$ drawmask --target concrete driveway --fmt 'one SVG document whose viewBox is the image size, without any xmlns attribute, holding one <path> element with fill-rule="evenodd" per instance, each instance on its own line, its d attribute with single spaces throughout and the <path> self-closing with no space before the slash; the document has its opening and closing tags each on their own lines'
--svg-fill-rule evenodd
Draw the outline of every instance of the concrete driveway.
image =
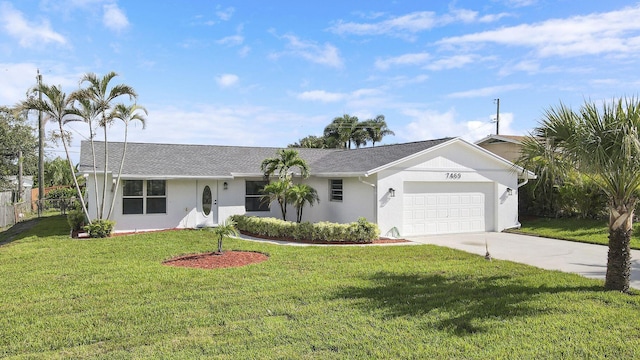
<svg viewBox="0 0 640 360">
<path fill-rule="evenodd" d="M 490 255 L 495 259 L 507 260 L 535 266 L 540 268 L 580 274 L 586 277 L 605 280 L 607 256 L 608 246 L 588 244 L 506 233 L 487 232 L 489 233 L 478 233 L 408 237 L 407 239 L 418 243 L 431 244 L 453 248 L 484 256 L 486 252 L 485 247 L 485 239 L 488 243 Z M 636 289 L 640 289 L 640 250 L 632 250 L 632 270 L 630 286 Z"/>
</svg>

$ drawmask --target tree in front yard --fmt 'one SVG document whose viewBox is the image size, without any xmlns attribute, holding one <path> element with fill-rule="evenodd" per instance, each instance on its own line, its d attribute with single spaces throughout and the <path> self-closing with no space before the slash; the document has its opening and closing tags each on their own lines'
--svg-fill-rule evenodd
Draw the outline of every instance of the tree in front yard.
<svg viewBox="0 0 640 360">
<path fill-rule="evenodd" d="M 624 98 L 605 103 L 600 106 L 592 102 L 586 102 L 577 112 L 562 104 L 546 110 L 540 124 L 524 142 L 524 160 L 543 157 L 550 165 L 568 173 L 571 168 L 590 177 L 607 195 L 609 202 L 609 244 L 605 285 L 606 289 L 628 292 L 631 269 L 630 243 L 634 210 L 638 200 L 638 192 L 640 184 L 640 102 L 637 98 Z"/>
<path fill-rule="evenodd" d="M 296 210 L 296 220 L 299 224 L 302 220 L 302 215 L 304 206 L 308 203 L 312 207 L 315 203 L 319 203 L 320 200 L 316 190 L 310 186 L 306 184 L 297 184 L 290 187 L 288 197 L 290 202 L 295 206 Z"/>
<path fill-rule="evenodd" d="M 240 234 L 236 228 L 236 224 L 232 219 L 227 219 L 224 223 L 212 228 L 208 228 L 214 233 L 214 235 L 218 237 L 218 242 L 217 251 L 214 253 L 217 255 L 222 255 L 223 251 L 222 250 L 223 238 L 230 236 L 237 236 Z"/>
<path fill-rule="evenodd" d="M 291 168 L 297 167 L 300 171 L 301 176 L 306 179 L 309 175 L 309 167 L 305 160 L 300 157 L 298 151 L 291 149 L 281 149 L 277 151 L 276 157 L 264 159 L 261 165 L 261 170 L 267 178 L 275 173 L 277 173 L 280 180 L 287 179 L 291 179 L 292 173 L 290 172 Z"/>
<path fill-rule="evenodd" d="M 286 221 L 287 207 L 288 202 L 289 204 L 289 190 L 291 186 L 291 180 L 287 179 L 283 179 L 265 185 L 262 191 L 263 195 L 262 197 L 262 201 L 269 204 L 275 201 L 279 204 L 282 215 L 282 219 Z"/>
<path fill-rule="evenodd" d="M 77 121 L 79 114 L 77 109 L 73 107 L 74 99 L 62 91 L 61 87 L 51 86 L 43 83 L 30 90 L 30 94 L 35 95 L 29 97 L 19 105 L 19 109 L 27 111 L 32 110 L 41 111 L 45 119 L 54 122 L 58 125 L 58 134 L 63 146 L 76 190 L 82 209 L 90 224 L 91 222 L 82 193 L 80 189 L 74 167 L 70 160 L 69 145 L 69 138 L 68 134 L 64 129 L 64 125 L 71 121 Z M 42 100 L 37 96 L 42 95 Z"/>
</svg>

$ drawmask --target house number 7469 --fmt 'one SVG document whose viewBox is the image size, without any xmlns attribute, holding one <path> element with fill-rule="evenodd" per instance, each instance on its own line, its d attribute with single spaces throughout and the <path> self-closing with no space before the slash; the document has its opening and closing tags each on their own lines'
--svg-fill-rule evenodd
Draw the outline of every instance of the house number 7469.
<svg viewBox="0 0 640 360">
<path fill-rule="evenodd" d="M 461 173 L 446 173 L 446 179 L 455 180 L 461 179 Z"/>
</svg>

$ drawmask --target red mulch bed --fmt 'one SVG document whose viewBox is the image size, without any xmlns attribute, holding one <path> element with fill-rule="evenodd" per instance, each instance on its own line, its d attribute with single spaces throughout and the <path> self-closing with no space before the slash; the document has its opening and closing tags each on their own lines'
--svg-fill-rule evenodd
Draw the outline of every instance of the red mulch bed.
<svg viewBox="0 0 640 360">
<path fill-rule="evenodd" d="M 262 253 L 249 251 L 225 251 L 221 254 L 217 253 L 207 253 L 186 255 L 174 258 L 163 262 L 163 264 L 168 266 L 183 267 L 206 269 L 215 269 L 222 268 L 239 267 L 262 262 L 267 260 L 268 256 Z"/>
</svg>

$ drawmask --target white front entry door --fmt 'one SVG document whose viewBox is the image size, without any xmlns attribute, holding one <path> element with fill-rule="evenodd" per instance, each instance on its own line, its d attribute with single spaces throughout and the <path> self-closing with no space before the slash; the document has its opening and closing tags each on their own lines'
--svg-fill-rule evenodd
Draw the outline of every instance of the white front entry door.
<svg viewBox="0 0 640 360">
<path fill-rule="evenodd" d="M 213 180 L 211 181 L 198 181 L 197 192 L 197 222 L 196 226 L 200 228 L 203 227 L 210 227 L 218 224 L 218 216 L 217 181 Z"/>
</svg>

